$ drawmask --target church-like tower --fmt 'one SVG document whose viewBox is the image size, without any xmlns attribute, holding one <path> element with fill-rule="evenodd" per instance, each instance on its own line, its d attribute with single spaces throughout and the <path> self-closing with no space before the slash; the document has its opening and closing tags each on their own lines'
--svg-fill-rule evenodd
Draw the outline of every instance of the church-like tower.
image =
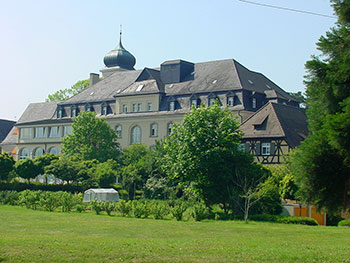
<svg viewBox="0 0 350 263">
<path fill-rule="evenodd" d="M 130 70 L 135 70 L 134 65 L 136 64 L 136 60 L 134 56 L 122 46 L 122 31 L 120 31 L 120 38 L 118 46 L 105 55 L 104 60 L 105 67 L 101 70 L 100 70 L 104 78 L 107 77 L 117 71 Z"/>
</svg>

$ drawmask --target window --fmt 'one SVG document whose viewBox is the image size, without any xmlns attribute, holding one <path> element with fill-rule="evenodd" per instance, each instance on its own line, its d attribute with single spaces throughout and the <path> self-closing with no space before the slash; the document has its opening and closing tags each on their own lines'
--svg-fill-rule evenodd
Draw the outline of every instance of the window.
<svg viewBox="0 0 350 263">
<path fill-rule="evenodd" d="M 133 112 L 137 112 L 137 105 L 135 104 L 133 104 Z"/>
<path fill-rule="evenodd" d="M 21 129 L 20 138 L 23 139 L 28 139 L 32 137 L 32 128 L 23 128 Z"/>
<path fill-rule="evenodd" d="M 127 113 L 127 106 L 128 105 L 124 104 L 122 110 L 123 113 Z"/>
<path fill-rule="evenodd" d="M 169 104 L 169 109 L 170 111 L 174 111 L 175 109 L 175 101 L 170 101 Z"/>
<path fill-rule="evenodd" d="M 192 105 L 196 107 L 197 107 L 197 99 L 192 99 L 191 101 L 191 105 Z"/>
<path fill-rule="evenodd" d="M 49 153 L 52 154 L 59 154 L 59 152 L 58 148 L 54 147 L 53 147 L 49 149 Z"/>
<path fill-rule="evenodd" d="M 252 108 L 255 109 L 256 107 L 256 98 L 252 98 Z"/>
<path fill-rule="evenodd" d="M 91 104 L 90 105 L 89 103 L 85 105 L 85 111 L 90 112 L 94 111 L 94 110 Z"/>
<path fill-rule="evenodd" d="M 28 149 L 29 148 L 24 148 L 20 150 L 19 157 L 20 160 L 25 159 L 30 157 L 30 153 Z"/>
<path fill-rule="evenodd" d="M 215 104 L 215 98 L 210 98 L 209 101 L 209 106 L 211 106 Z"/>
<path fill-rule="evenodd" d="M 229 107 L 235 106 L 234 105 L 234 98 L 235 97 L 232 96 L 228 97 L 227 103 Z"/>
<path fill-rule="evenodd" d="M 148 111 L 152 111 L 152 103 L 148 103 Z"/>
<path fill-rule="evenodd" d="M 153 137 L 157 137 L 158 135 L 158 125 L 156 123 L 152 123 L 154 124 L 151 124 L 151 128 L 150 135 Z"/>
<path fill-rule="evenodd" d="M 77 111 L 78 113 L 77 108 L 76 106 L 72 106 L 71 109 L 71 116 L 72 118 L 77 116 Z"/>
<path fill-rule="evenodd" d="M 59 118 L 59 119 L 63 117 L 63 108 L 59 107 L 57 110 L 57 118 Z"/>
<path fill-rule="evenodd" d="M 173 123 L 168 123 L 167 130 L 167 134 L 170 135 L 172 131 L 173 125 Z"/>
<path fill-rule="evenodd" d="M 140 112 L 141 112 L 142 104 L 140 102 L 137 106 L 137 111 Z"/>
<path fill-rule="evenodd" d="M 51 138 L 55 138 L 60 137 L 60 127 L 56 126 L 58 127 L 50 127 L 49 137 Z"/>
<path fill-rule="evenodd" d="M 33 156 L 34 158 L 38 156 L 40 156 L 44 154 L 44 150 L 42 148 L 38 148 L 36 149 L 35 150 Z"/>
<path fill-rule="evenodd" d="M 270 155 L 270 151 L 271 145 L 270 143 L 262 143 L 261 145 L 262 155 Z"/>
<path fill-rule="evenodd" d="M 72 126 L 64 126 L 64 134 L 63 135 L 64 137 L 70 134 L 72 134 Z"/>
<path fill-rule="evenodd" d="M 238 150 L 241 152 L 246 152 L 246 144 L 245 143 L 242 143 L 238 146 Z"/>
<path fill-rule="evenodd" d="M 117 134 L 117 137 L 120 138 L 122 137 L 122 126 L 121 125 L 117 125 L 115 129 Z"/>
<path fill-rule="evenodd" d="M 134 144 L 141 143 L 141 128 L 138 126 L 136 126 L 132 128 L 131 133 L 131 144 Z"/>
<path fill-rule="evenodd" d="M 108 113 L 108 106 L 106 104 L 102 104 L 101 109 L 101 115 L 102 115 L 106 116 Z"/>
<path fill-rule="evenodd" d="M 38 127 L 36 128 L 35 129 L 35 138 L 44 138 L 45 136 L 45 128 L 43 127 Z"/>
</svg>

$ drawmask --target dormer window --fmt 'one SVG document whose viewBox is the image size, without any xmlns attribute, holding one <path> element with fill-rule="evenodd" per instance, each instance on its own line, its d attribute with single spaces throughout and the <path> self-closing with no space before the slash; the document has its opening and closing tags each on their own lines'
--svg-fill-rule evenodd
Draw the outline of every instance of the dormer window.
<svg viewBox="0 0 350 263">
<path fill-rule="evenodd" d="M 94 110 L 91 104 L 89 103 L 85 105 L 85 111 L 90 112 L 94 111 Z"/>
<path fill-rule="evenodd" d="M 210 93 L 208 97 L 208 106 L 213 106 L 214 105 L 217 98 L 215 94 L 211 93 Z"/>
<path fill-rule="evenodd" d="M 174 106 L 176 106 L 175 102 L 176 102 L 175 98 L 172 96 L 168 98 L 168 105 L 169 111 L 174 111 L 176 107 Z"/>
<path fill-rule="evenodd" d="M 252 108 L 255 109 L 256 109 L 257 105 L 256 102 L 257 104 L 256 98 L 253 97 L 252 100 Z"/>
<path fill-rule="evenodd" d="M 230 107 L 234 106 L 234 96 L 231 96 L 227 98 L 227 105 Z"/>
<path fill-rule="evenodd" d="M 77 116 L 78 112 L 78 110 L 77 106 L 72 106 L 71 109 L 71 116 L 72 118 Z"/>
<path fill-rule="evenodd" d="M 191 106 L 193 106 L 197 107 L 199 105 L 198 100 L 198 98 L 195 94 L 190 97 L 190 102 Z"/>
<path fill-rule="evenodd" d="M 63 107 L 58 107 L 57 110 L 57 117 L 58 119 L 63 118 Z"/>
<path fill-rule="evenodd" d="M 101 108 L 101 115 L 106 116 L 108 113 L 108 107 L 107 103 L 102 103 Z"/>
</svg>

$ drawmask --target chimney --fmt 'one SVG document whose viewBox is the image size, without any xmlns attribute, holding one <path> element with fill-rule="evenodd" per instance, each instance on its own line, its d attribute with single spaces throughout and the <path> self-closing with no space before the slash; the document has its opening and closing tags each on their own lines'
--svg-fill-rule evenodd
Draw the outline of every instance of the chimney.
<svg viewBox="0 0 350 263">
<path fill-rule="evenodd" d="M 97 83 L 98 81 L 99 83 L 99 74 L 95 73 L 90 73 L 90 86 L 91 86 Z"/>
</svg>

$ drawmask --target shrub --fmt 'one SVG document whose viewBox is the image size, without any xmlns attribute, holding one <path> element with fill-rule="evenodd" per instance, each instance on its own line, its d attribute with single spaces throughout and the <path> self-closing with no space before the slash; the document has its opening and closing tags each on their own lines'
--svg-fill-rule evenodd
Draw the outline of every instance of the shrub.
<svg viewBox="0 0 350 263">
<path fill-rule="evenodd" d="M 132 202 L 133 212 L 135 217 L 140 218 L 148 218 L 148 217 L 150 214 L 150 207 L 148 202 L 144 200 L 135 200 L 133 201 Z"/>
<path fill-rule="evenodd" d="M 131 202 L 129 201 L 121 200 L 117 203 L 116 208 L 116 210 L 120 213 L 121 213 L 122 216 L 128 216 L 132 210 Z"/>
<path fill-rule="evenodd" d="M 29 190 L 38 191 L 38 190 L 45 191 L 50 191 L 54 192 L 61 191 L 73 193 L 85 192 L 83 191 L 87 190 L 88 186 L 82 185 L 74 185 L 76 184 L 64 185 L 53 184 L 48 185 L 41 183 L 29 183 L 31 184 L 15 181 L 10 183 L 6 182 L 0 182 L 0 191 L 11 191 L 9 190 L 20 192 L 25 190 Z"/>
<path fill-rule="evenodd" d="M 121 190 L 118 190 L 119 195 L 121 199 L 125 200 L 128 199 L 129 195 L 128 191 L 124 189 L 119 189 Z"/>
<path fill-rule="evenodd" d="M 350 219 L 345 219 L 347 220 L 343 220 L 339 222 L 338 221 L 338 226 L 346 227 L 350 227 Z"/>
<path fill-rule="evenodd" d="M 283 216 L 276 215 L 260 214 L 262 215 L 253 215 L 249 218 L 252 220 L 257 221 L 263 221 L 280 223 L 285 224 L 293 224 L 312 225 L 318 225 L 317 221 L 315 219 L 306 217 Z"/>
<path fill-rule="evenodd" d="M 102 213 L 104 206 L 103 208 L 103 203 L 100 201 L 93 200 L 90 204 L 93 211 L 95 211 L 95 212 L 98 216 L 100 213 L 101 211 Z"/>
<path fill-rule="evenodd" d="M 80 213 L 83 212 L 85 212 L 87 209 L 87 205 L 84 203 L 78 203 L 76 206 L 76 211 Z"/>
<path fill-rule="evenodd" d="M 21 205 L 25 205 L 28 208 L 32 208 L 30 209 L 36 210 L 37 208 L 40 204 L 41 194 L 42 196 L 42 191 L 34 191 L 27 190 L 20 192 L 19 200 L 19 204 Z"/>
<path fill-rule="evenodd" d="M 114 210 L 115 212 L 115 203 L 113 202 L 103 202 L 103 206 L 104 212 L 105 210 L 110 217 L 111 215 L 111 214 Z"/>
<path fill-rule="evenodd" d="M 59 200 L 59 196 L 57 193 L 51 192 L 45 191 L 47 192 L 42 192 L 40 195 L 39 205 L 45 210 L 48 211 L 53 211 L 58 207 L 60 203 Z"/>
<path fill-rule="evenodd" d="M 167 203 L 160 201 L 153 201 L 151 204 L 151 213 L 155 219 L 164 219 L 169 213 L 169 207 L 167 204 Z"/>
<path fill-rule="evenodd" d="M 170 209 L 170 211 L 172 215 L 177 221 L 181 221 L 183 219 L 183 215 L 186 210 L 187 210 L 187 205 L 186 207 L 185 203 L 179 203 L 175 205 Z"/>
<path fill-rule="evenodd" d="M 0 194 L 0 203 L 5 204 L 13 205 L 17 205 L 18 203 L 19 197 L 19 193 L 15 191 L 1 191 Z"/>
<path fill-rule="evenodd" d="M 194 205 L 191 212 L 191 215 L 195 221 L 200 221 L 209 217 L 209 210 L 205 205 L 201 203 L 198 203 Z"/>
</svg>

